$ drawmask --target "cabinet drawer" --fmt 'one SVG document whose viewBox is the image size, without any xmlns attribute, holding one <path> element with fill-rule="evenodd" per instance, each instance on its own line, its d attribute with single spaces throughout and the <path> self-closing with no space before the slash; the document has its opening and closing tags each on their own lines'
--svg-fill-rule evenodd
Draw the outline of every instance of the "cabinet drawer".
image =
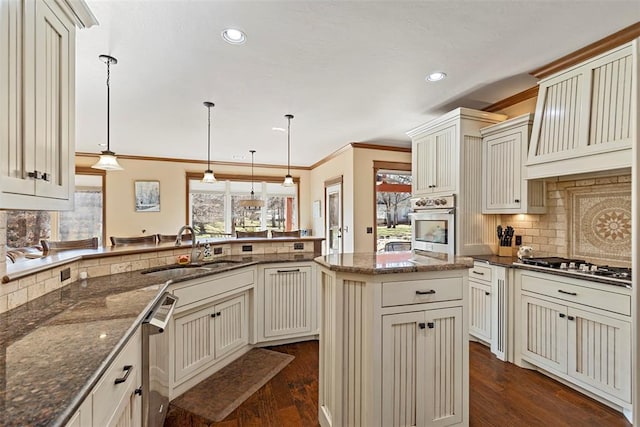
<svg viewBox="0 0 640 427">
<path fill-rule="evenodd" d="M 210 298 L 216 295 L 246 286 L 254 283 L 254 276 L 255 268 L 242 271 L 234 272 L 234 274 L 220 275 L 211 276 L 207 281 L 200 280 L 196 283 L 178 288 L 173 291 L 173 294 L 178 297 L 177 307 L 181 307 Z"/>
<path fill-rule="evenodd" d="M 463 279 L 458 276 L 453 278 L 445 278 L 425 280 L 394 282 L 382 283 L 382 303 L 383 307 L 400 305 L 417 304 L 442 301 L 462 299 L 463 291 Z"/>
<path fill-rule="evenodd" d="M 521 286 L 523 291 L 526 291 L 581 304 L 629 316 L 631 315 L 631 300 L 630 295 L 621 294 L 565 282 L 523 274 Z"/>
<path fill-rule="evenodd" d="M 492 270 L 490 266 L 486 265 L 482 265 L 476 262 L 473 267 L 469 269 L 469 278 L 477 280 L 490 283 L 492 279 Z"/>
<path fill-rule="evenodd" d="M 107 426 L 116 409 L 123 398 L 128 398 L 127 393 L 133 383 L 141 384 L 141 371 L 142 367 L 141 358 L 141 342 L 140 327 L 138 331 L 130 338 L 128 342 L 108 368 L 92 392 L 93 416 L 93 426 Z M 130 371 L 125 381 L 116 384 L 116 379 L 120 379 L 124 378 L 126 373 L 125 366 L 131 366 Z"/>
</svg>

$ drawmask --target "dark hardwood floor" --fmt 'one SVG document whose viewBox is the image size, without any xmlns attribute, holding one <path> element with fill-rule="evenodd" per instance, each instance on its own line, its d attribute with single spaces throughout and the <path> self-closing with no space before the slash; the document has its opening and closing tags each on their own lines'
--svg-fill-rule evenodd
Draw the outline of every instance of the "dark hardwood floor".
<svg viewBox="0 0 640 427">
<path fill-rule="evenodd" d="M 608 407 L 534 371 L 519 368 L 512 364 L 499 361 L 485 346 L 471 342 L 470 347 L 470 426 L 543 426 L 548 427 L 565 426 L 580 427 L 631 426 L 621 414 Z M 273 347 L 269 349 L 294 355 L 295 359 L 278 374 L 220 423 L 212 423 L 171 409 L 164 427 L 290 427 L 304 427 L 317 426 L 318 364 L 318 341 L 299 343 Z"/>
</svg>

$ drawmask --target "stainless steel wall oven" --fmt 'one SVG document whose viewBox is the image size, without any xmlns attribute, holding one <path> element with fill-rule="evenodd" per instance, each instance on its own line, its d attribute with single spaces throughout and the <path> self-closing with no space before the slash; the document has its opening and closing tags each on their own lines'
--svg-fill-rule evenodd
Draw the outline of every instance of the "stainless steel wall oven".
<svg viewBox="0 0 640 427">
<path fill-rule="evenodd" d="M 413 212 L 411 215 L 412 231 L 412 248 L 419 250 L 446 254 L 451 255 L 455 254 L 455 195 L 449 195 L 447 196 L 413 198 L 411 201 Z"/>
</svg>

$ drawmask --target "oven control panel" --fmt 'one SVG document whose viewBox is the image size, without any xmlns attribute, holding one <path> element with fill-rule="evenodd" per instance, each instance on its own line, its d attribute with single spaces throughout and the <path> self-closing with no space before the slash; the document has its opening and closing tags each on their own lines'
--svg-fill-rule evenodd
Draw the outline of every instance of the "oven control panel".
<svg viewBox="0 0 640 427">
<path fill-rule="evenodd" d="M 413 198 L 411 201 L 412 209 L 416 211 L 430 209 L 434 209 L 451 208 L 455 207 L 455 199 L 453 194 L 448 196 L 428 197 Z"/>
</svg>

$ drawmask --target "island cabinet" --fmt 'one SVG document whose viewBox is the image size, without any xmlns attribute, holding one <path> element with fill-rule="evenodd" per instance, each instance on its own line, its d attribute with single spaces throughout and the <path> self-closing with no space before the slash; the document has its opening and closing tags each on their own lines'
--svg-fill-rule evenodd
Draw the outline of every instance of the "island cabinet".
<svg viewBox="0 0 640 427">
<path fill-rule="evenodd" d="M 531 141 L 526 169 L 526 177 L 530 179 L 631 167 L 631 150 L 633 139 L 633 122 L 637 114 L 637 95 L 634 91 L 638 58 L 638 40 L 623 45 L 540 81 Z"/>
<path fill-rule="evenodd" d="M 518 362 L 531 364 L 564 380 L 582 390 L 604 399 L 624 412 L 631 409 L 631 301 L 630 290 L 623 287 L 529 271 L 517 271 L 516 275 L 520 296 L 520 334 L 515 336 L 520 340 Z"/>
<path fill-rule="evenodd" d="M 321 288 L 321 299 L 319 405 L 319 422 L 324 427 L 358 426 L 367 427 L 420 426 L 468 426 L 468 372 L 467 269 L 371 275 L 334 271 L 324 266 L 319 268 L 318 280 Z"/>
<path fill-rule="evenodd" d="M 170 398 L 173 399 L 250 349 L 252 315 L 255 281 L 255 266 L 178 283 L 171 285 L 170 290 L 178 299 L 169 333 L 171 345 L 170 352 L 170 364 L 173 368 L 170 374 Z"/>
<path fill-rule="evenodd" d="M 293 263 L 273 264 L 258 267 L 259 282 L 256 292 L 257 298 L 256 324 L 255 328 L 258 333 L 257 341 L 263 342 L 310 336 L 314 336 L 318 334 L 317 307 L 318 299 L 314 263 L 309 261 L 301 263 Z"/>
<path fill-rule="evenodd" d="M 15 209 L 41 209 L 45 202 L 47 210 L 73 209 L 75 134 L 75 61 L 76 27 L 92 26 L 97 22 L 83 1 L 65 2 L 50 0 L 13 0 L 0 2 L 0 44 L 4 47 L 0 52 L 0 89 L 4 101 L 0 103 L 0 156 L 3 160 L 0 166 L 0 207 Z"/>
</svg>

